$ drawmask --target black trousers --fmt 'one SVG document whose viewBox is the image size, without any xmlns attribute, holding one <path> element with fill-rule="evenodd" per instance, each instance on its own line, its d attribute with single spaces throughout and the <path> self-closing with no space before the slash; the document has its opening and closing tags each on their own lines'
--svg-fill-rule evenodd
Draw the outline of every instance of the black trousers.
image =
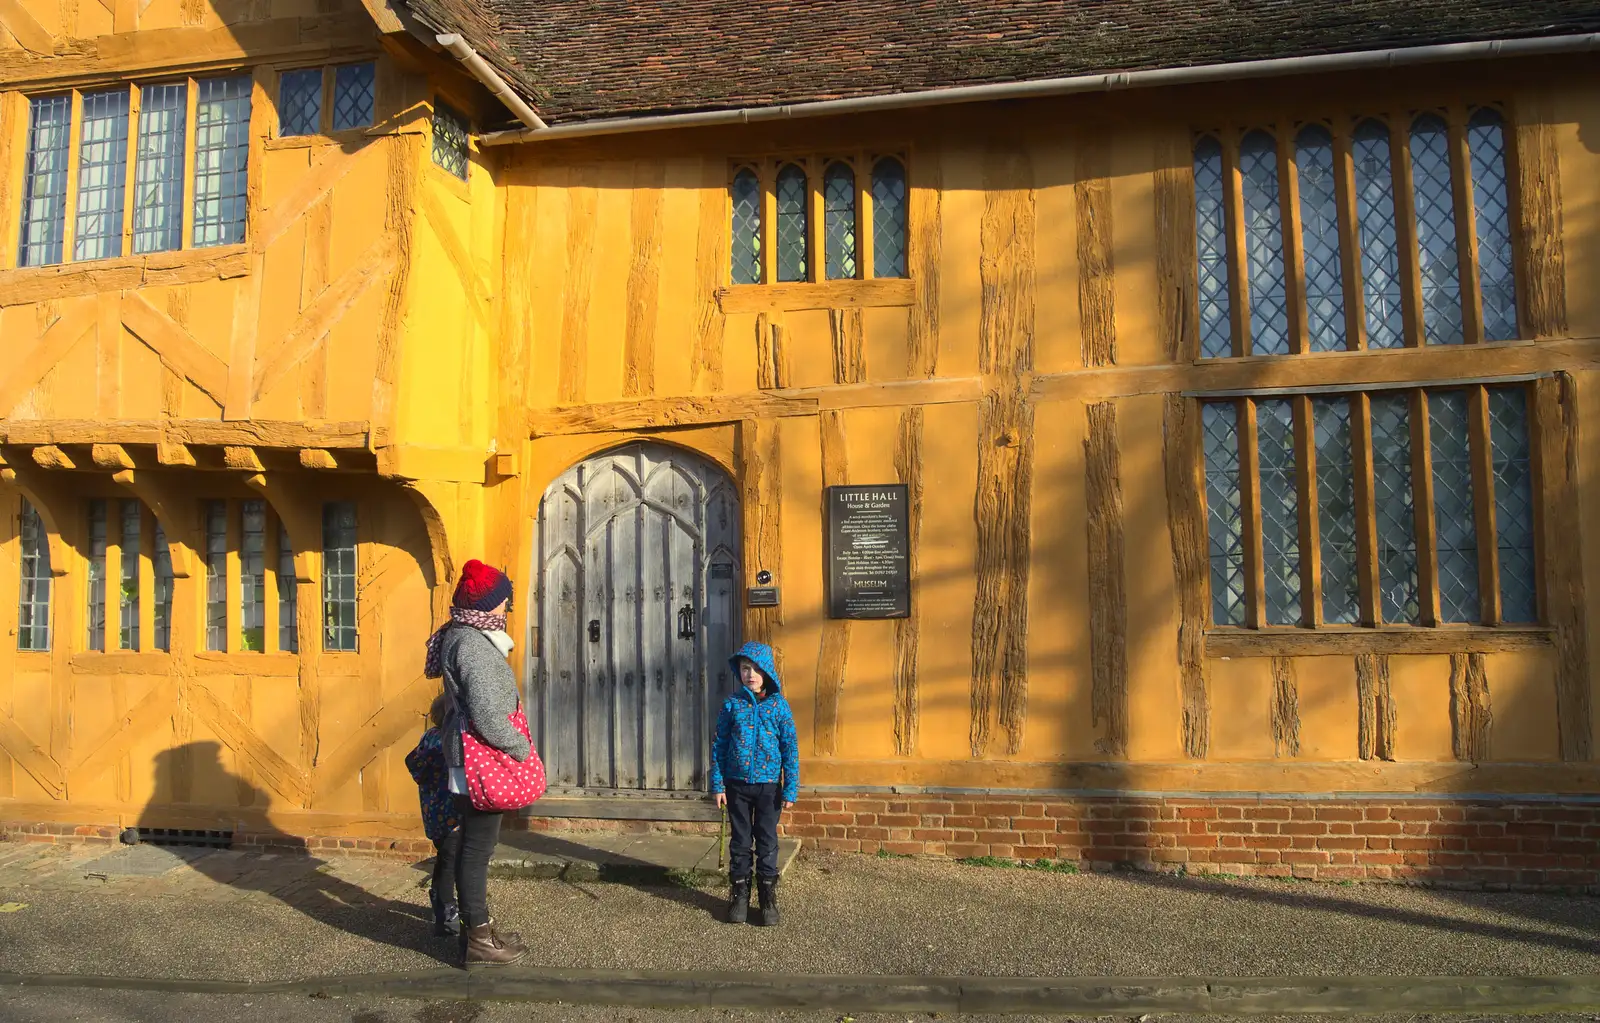
<svg viewBox="0 0 1600 1023">
<path fill-rule="evenodd" d="M 775 783 L 749 784 L 729 780 L 725 784 L 731 836 L 729 854 L 731 880 L 744 880 L 751 876 L 753 839 L 757 874 L 763 877 L 776 877 L 778 873 L 778 825 L 781 812 L 780 786 Z"/>
<path fill-rule="evenodd" d="M 461 829 L 457 828 L 449 833 L 442 841 L 435 843 L 436 850 L 431 889 L 436 895 L 436 900 L 441 904 L 456 902 L 456 873 L 459 856 Z"/>
<path fill-rule="evenodd" d="M 455 888 L 464 927 L 475 927 L 487 923 L 490 918 L 487 902 L 487 873 L 490 860 L 497 844 L 503 815 L 497 811 L 481 811 L 472 807 L 469 797 L 457 796 L 457 808 L 462 822 L 456 833 Z"/>
</svg>

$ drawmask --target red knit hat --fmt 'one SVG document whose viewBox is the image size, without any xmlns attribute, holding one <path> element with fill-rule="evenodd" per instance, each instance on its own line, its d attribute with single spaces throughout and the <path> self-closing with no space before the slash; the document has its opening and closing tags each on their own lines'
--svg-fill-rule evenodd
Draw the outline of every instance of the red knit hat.
<svg viewBox="0 0 1600 1023">
<path fill-rule="evenodd" d="M 513 590 L 512 583 L 505 574 L 494 568 L 474 559 L 464 565 L 454 594 L 453 603 L 456 607 L 488 612 L 512 597 Z"/>
</svg>

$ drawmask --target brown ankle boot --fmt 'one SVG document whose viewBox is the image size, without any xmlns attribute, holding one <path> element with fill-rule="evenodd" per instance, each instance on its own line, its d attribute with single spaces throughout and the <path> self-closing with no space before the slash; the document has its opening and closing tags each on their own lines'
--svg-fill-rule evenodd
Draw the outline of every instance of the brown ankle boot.
<svg viewBox="0 0 1600 1023">
<path fill-rule="evenodd" d="M 518 941 L 508 941 L 505 936 L 496 935 L 492 922 L 464 929 L 464 967 L 469 970 L 475 967 L 513 964 L 523 958 L 528 949 Z"/>
</svg>

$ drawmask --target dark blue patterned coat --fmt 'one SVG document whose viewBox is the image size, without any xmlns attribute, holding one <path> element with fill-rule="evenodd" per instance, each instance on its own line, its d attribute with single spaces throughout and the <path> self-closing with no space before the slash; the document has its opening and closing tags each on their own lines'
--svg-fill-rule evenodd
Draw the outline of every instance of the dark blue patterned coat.
<svg viewBox="0 0 1600 1023">
<path fill-rule="evenodd" d="M 750 660 L 767 679 L 760 700 L 742 686 L 725 700 L 720 712 L 712 749 L 710 782 L 712 794 L 724 792 L 727 780 L 754 784 L 782 782 L 782 801 L 791 803 L 797 798 L 799 767 L 797 734 L 791 710 L 782 694 L 771 647 L 753 642 L 744 645 L 729 661 L 736 673 L 741 660 Z"/>
</svg>

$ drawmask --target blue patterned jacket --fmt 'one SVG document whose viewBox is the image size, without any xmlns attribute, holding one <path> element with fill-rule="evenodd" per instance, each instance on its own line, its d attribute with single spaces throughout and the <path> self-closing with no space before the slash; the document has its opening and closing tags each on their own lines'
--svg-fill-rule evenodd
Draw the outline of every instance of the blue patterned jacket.
<svg viewBox="0 0 1600 1023">
<path fill-rule="evenodd" d="M 798 797 L 799 765 L 797 734 L 791 710 L 782 694 L 771 647 L 752 642 L 745 644 L 728 662 L 737 674 L 740 660 L 750 660 L 768 680 L 759 700 L 741 685 L 724 702 L 719 715 L 711 755 L 710 787 L 713 794 L 725 792 L 725 780 L 756 784 L 782 782 L 782 801 L 791 803 Z"/>
</svg>

